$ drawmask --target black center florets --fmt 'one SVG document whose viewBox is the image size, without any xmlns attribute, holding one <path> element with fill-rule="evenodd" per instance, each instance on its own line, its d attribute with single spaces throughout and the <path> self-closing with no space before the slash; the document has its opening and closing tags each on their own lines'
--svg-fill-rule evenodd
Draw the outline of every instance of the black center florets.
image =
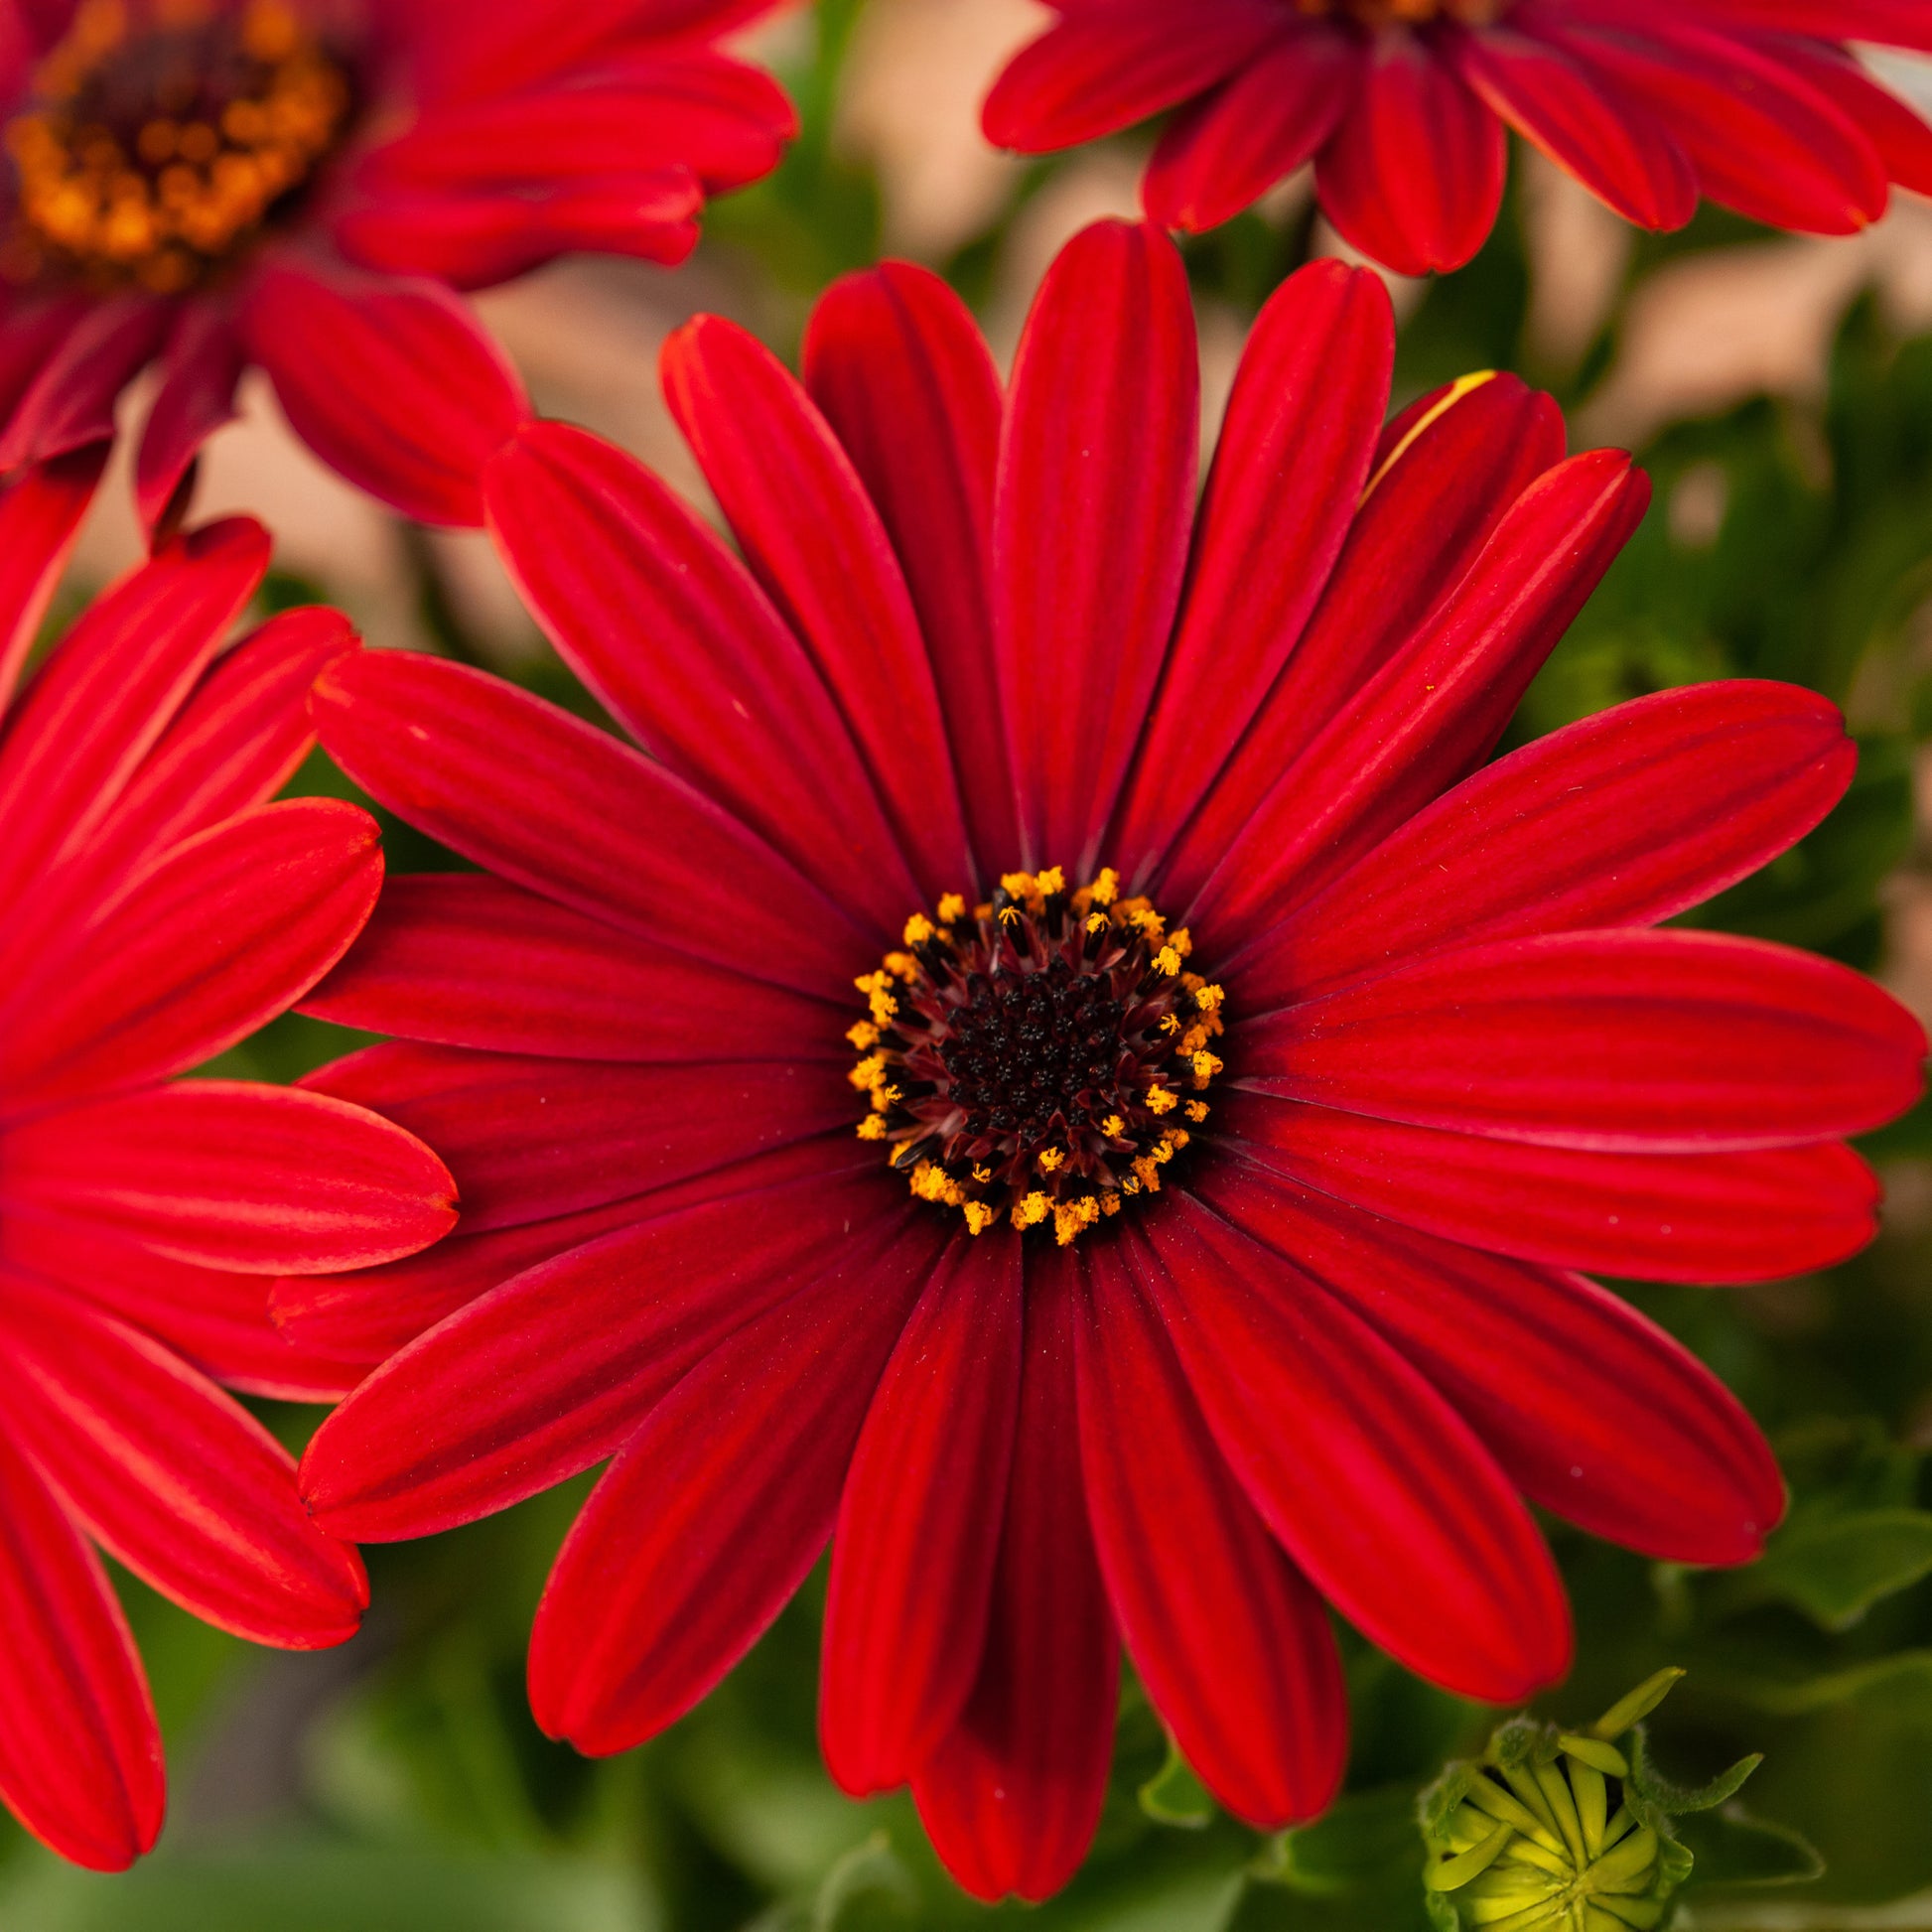
<svg viewBox="0 0 1932 1932">
<path fill-rule="evenodd" d="M 1161 1173 L 1208 1115 L 1202 1092 L 1222 1067 L 1208 1043 L 1222 1034 L 1221 990 L 1186 968 L 1192 942 L 1142 898 L 1122 900 L 1112 871 L 1072 892 L 1054 867 L 1037 875 L 1009 874 L 991 900 L 971 909 L 958 894 L 906 922 L 905 947 L 857 982 L 872 1010 L 847 1035 L 862 1055 L 850 1078 L 872 1103 L 859 1136 L 891 1145 L 891 1160 L 920 1198 L 959 1209 L 975 1235 L 1004 1217 L 1018 1230 L 1050 1222 L 1062 1245 L 1119 1208 L 1124 1197 L 1160 1190 Z"/>
</svg>

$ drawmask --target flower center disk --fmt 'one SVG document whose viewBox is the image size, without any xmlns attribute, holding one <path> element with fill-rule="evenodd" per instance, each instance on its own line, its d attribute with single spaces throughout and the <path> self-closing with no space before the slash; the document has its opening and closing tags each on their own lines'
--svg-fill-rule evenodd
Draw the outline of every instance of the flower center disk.
<svg viewBox="0 0 1932 1932">
<path fill-rule="evenodd" d="M 1209 1043 L 1223 1033 L 1222 990 L 1186 968 L 1192 941 L 1143 898 L 1122 899 L 1113 870 L 1072 891 L 1058 868 L 1006 875 L 991 901 L 973 907 L 958 894 L 906 921 L 901 950 L 856 982 L 871 1010 L 846 1035 L 861 1055 L 849 1078 L 871 1103 L 858 1135 L 886 1145 L 916 1197 L 959 1211 L 975 1236 L 1003 1218 L 1016 1230 L 1050 1226 L 1062 1246 L 1119 1209 L 1124 1199 L 1160 1190 L 1162 1172 L 1209 1115 L 1203 1093 L 1223 1067 Z"/>
<path fill-rule="evenodd" d="M 1469 25 L 1486 25 L 1498 19 L 1510 0 L 1292 0 L 1292 4 L 1302 13 L 1314 18 L 1337 16 L 1353 19 L 1372 29 L 1403 23 L 1420 25 L 1446 18 Z"/>
<path fill-rule="evenodd" d="M 189 289 L 245 246 L 340 143 L 354 102 L 346 73 L 283 0 L 83 0 L 68 37 L 44 60 L 34 77 L 34 98 L 6 126 L 5 141 L 18 175 L 17 218 L 0 254 L 0 267 L 14 283 L 65 274 L 100 286 L 137 285 L 167 294 Z"/>
</svg>

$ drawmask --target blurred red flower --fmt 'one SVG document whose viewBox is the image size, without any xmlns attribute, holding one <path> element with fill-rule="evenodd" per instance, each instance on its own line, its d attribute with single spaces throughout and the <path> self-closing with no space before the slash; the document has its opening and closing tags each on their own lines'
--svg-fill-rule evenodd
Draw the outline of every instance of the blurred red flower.
<svg viewBox="0 0 1932 1932">
<path fill-rule="evenodd" d="M 1515 129 L 1630 221 L 1657 230 L 1689 222 L 1700 195 L 1775 227 L 1830 234 L 1855 232 L 1884 212 L 1890 184 L 1932 194 L 1932 129 L 1853 59 L 1849 40 L 1932 51 L 1932 12 L 1919 0 L 1049 0 L 1064 17 L 1017 57 L 993 86 L 983 114 L 989 140 L 1033 154 L 1055 151 L 1122 130 L 1165 110 L 1176 109 L 1148 166 L 1143 193 L 1149 218 L 1175 229 L 1202 230 L 1226 221 L 1303 164 L 1313 161 L 1318 204 L 1340 234 L 1366 254 L 1404 275 L 1458 268 L 1474 255 L 1493 226 L 1504 187 L 1506 126 Z"/>
<path fill-rule="evenodd" d="M 545 1730 L 600 1754 L 634 1745 L 686 1711 L 746 1651 L 833 1539 L 820 1727 L 833 1774 L 854 1793 L 910 1781 L 942 1857 L 975 1893 L 1045 1895 L 1077 1864 L 1097 1819 L 1113 1736 L 1119 1635 L 1188 1760 L 1238 1816 L 1272 1826 L 1319 1811 L 1343 1767 L 1343 1691 L 1323 1599 L 1408 1666 L 1467 1696 L 1511 1703 L 1565 1673 L 1572 1633 L 1560 1579 L 1523 1497 L 1654 1556 L 1715 1565 L 1750 1559 L 1783 1507 L 1776 1464 L 1737 1402 L 1676 1342 L 1572 1269 L 1731 1282 L 1822 1267 L 1869 1238 L 1876 1186 L 1842 1141 L 1911 1103 L 1925 1040 L 1905 1011 L 1849 969 L 1774 945 L 1650 926 L 1744 876 L 1812 828 L 1843 792 L 1855 759 L 1835 709 L 1800 689 L 1744 681 L 1657 694 L 1486 762 L 1525 686 L 1641 515 L 1648 486 L 1620 453 L 1564 457 L 1555 406 L 1506 375 L 1462 381 L 1385 423 L 1394 330 L 1376 278 L 1323 263 L 1290 280 L 1255 326 L 1198 510 L 1196 338 L 1179 254 L 1152 229 L 1104 224 L 1075 239 L 1046 277 L 1007 393 L 965 309 L 924 271 L 891 265 L 837 285 L 810 323 L 803 386 L 748 335 L 706 317 L 667 345 L 666 390 L 746 561 L 625 455 L 567 427 L 526 428 L 485 475 L 490 529 L 548 634 L 646 754 L 476 670 L 392 651 L 343 659 L 317 686 L 323 742 L 371 793 L 483 870 L 391 881 L 366 935 L 308 1010 L 402 1037 L 325 1069 L 318 1090 L 382 1108 L 449 1158 L 467 1203 L 459 1236 L 420 1260 L 275 1291 L 296 1343 L 384 1363 L 320 1430 L 302 1477 L 320 1523 L 356 1540 L 417 1536 L 476 1518 L 615 1456 L 564 1546 L 534 1627 L 529 1686 Z"/>
<path fill-rule="evenodd" d="M 309 747 L 308 686 L 352 640 L 335 613 L 301 610 L 271 620 L 225 654 L 217 648 L 262 579 L 268 543 L 256 524 L 228 521 L 175 540 L 86 611 L 9 705 L 46 590 L 96 466 L 29 477 L 0 505 L 0 1796 L 39 1838 L 81 1864 L 119 1869 L 154 1843 L 165 1805 L 161 1741 L 141 1665 L 93 1543 L 199 1617 L 251 1640 L 295 1649 L 334 1645 L 354 1632 L 368 1593 L 357 1554 L 315 1528 L 296 1495 L 292 1458 L 215 1381 L 288 1398 L 315 1394 L 316 1379 L 267 1323 L 267 1279 L 284 1271 L 362 1266 L 415 1252 L 453 1222 L 452 1183 L 439 1161 L 403 1130 L 340 1101 L 245 1081 L 176 1078 L 278 1016 L 340 958 L 364 923 L 381 885 L 377 827 L 364 811 L 331 799 L 265 804 Z"/>
<path fill-rule="evenodd" d="M 772 0 L 592 0 L 564 9 L 495 0 L 0 0 L 0 110 L 8 153 L 0 224 L 0 475 L 112 436 L 119 394 L 152 361 L 162 373 L 138 455 L 138 505 L 151 528 L 166 519 L 205 438 L 231 417 L 237 378 L 251 360 L 266 369 L 297 432 L 344 477 L 410 515 L 439 524 L 480 522 L 476 476 L 483 459 L 528 413 L 519 379 L 453 290 L 496 284 L 573 249 L 676 262 L 690 252 L 704 197 L 765 175 L 794 126 L 791 107 L 770 77 L 716 51 L 715 40 Z"/>
</svg>

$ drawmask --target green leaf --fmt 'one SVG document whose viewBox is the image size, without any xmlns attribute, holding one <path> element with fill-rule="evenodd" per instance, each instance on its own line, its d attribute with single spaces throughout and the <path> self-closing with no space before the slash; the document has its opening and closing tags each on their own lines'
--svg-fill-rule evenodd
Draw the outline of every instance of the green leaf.
<svg viewBox="0 0 1932 1932">
<path fill-rule="evenodd" d="M 1772 1538 L 1764 1558 L 1751 1569 L 1720 1581 L 1708 1593 L 1713 1606 L 1721 1610 L 1769 1599 L 1790 1603 L 1828 1630 L 1841 1631 L 1859 1622 L 1873 1603 L 1906 1588 L 1932 1573 L 1932 1513 L 1909 1508 L 1881 1508 L 1798 1520 Z"/>
<path fill-rule="evenodd" d="M 1707 1689 L 1777 1717 L 1797 1717 L 1831 1709 L 1859 1698 L 1872 1690 L 1887 1687 L 1902 1688 L 1916 1680 L 1932 1689 L 1932 1649 L 1904 1650 L 1828 1672 L 1789 1676 L 1711 1670 L 1702 1677 Z"/>
<path fill-rule="evenodd" d="M 1419 1886 L 1423 1855 L 1416 1825 L 1416 1796 L 1409 1787 L 1399 1786 L 1346 1795 L 1315 1823 L 1284 1831 L 1272 1838 L 1249 1869 L 1261 1881 L 1319 1896 L 1335 1896 L 1400 1883 Z"/>
<path fill-rule="evenodd" d="M 820 1887 L 809 1922 L 810 1932 L 910 1932 L 919 1922 L 919 1895 L 912 1877 L 894 1853 L 886 1833 L 880 1831 L 838 1861 Z"/>
<path fill-rule="evenodd" d="M 1786 1885 L 1809 1882 L 1825 1874 L 1825 1860 L 1802 1834 L 1786 1826 L 1753 1815 L 1740 1804 L 1733 1803 L 1687 1821 L 1680 1829 L 1681 1840 L 1697 1861 L 1691 1882 L 1695 1887 Z"/>
<path fill-rule="evenodd" d="M 1659 1774 L 1649 1760 L 1647 1735 L 1640 1726 L 1631 1733 L 1631 1771 L 1626 1788 L 1645 1805 L 1669 1818 L 1716 1809 L 1735 1794 L 1764 1760 L 1760 1752 L 1748 1755 L 1703 1786 L 1681 1786 Z"/>
<path fill-rule="evenodd" d="M 1159 1772 L 1139 1787 L 1138 1796 L 1142 1812 L 1159 1824 L 1185 1830 L 1203 1830 L 1217 1814 L 1214 1800 L 1170 1737 L 1167 1760 Z"/>
</svg>

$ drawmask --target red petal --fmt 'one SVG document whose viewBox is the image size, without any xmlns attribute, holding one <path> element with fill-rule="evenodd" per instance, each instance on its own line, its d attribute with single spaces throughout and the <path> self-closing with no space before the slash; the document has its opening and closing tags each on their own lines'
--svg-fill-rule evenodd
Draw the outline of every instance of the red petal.
<svg viewBox="0 0 1932 1932">
<path fill-rule="evenodd" d="M 1476 96 L 1627 220 L 1654 230 L 1683 227 L 1697 210 L 1698 185 L 1694 171 L 1661 122 L 1645 107 L 1565 50 L 1496 24 L 1473 33 L 1456 30 L 1444 42 L 1456 70 Z"/>
<path fill-rule="evenodd" d="M 136 504 L 144 526 L 152 533 L 168 511 L 207 438 L 236 417 L 235 392 L 246 358 L 225 306 L 200 301 L 180 310 L 162 359 L 162 386 L 150 410 L 137 454 L 135 486 Z"/>
<path fill-rule="evenodd" d="M 276 1019 L 345 953 L 374 906 L 383 876 L 379 829 L 366 812 L 343 801 L 315 798 L 259 807 L 177 847 L 111 903 L 109 909 L 34 958 L 0 1000 L 0 1115 L 13 1115 L 73 1097 L 123 1091 L 189 1070 Z"/>
<path fill-rule="evenodd" d="M 1143 204 L 1150 219 L 1166 227 L 1201 232 L 1232 218 L 1313 156 L 1358 96 L 1366 61 L 1366 44 L 1359 35 L 1313 22 L 1294 29 L 1174 115 L 1157 146 L 1143 182 Z"/>
<path fill-rule="evenodd" d="M 685 167 L 712 192 L 744 185 L 771 172 L 795 123 L 790 104 L 769 74 L 709 50 L 631 58 L 617 69 L 602 63 L 594 74 L 566 87 L 536 87 L 427 107 L 400 136 L 372 150 L 357 172 L 362 190 L 519 186 L 574 180 L 606 181 Z"/>
<path fill-rule="evenodd" d="M 1349 243 L 1399 273 L 1413 276 L 1458 268 L 1473 257 L 1490 231 L 1501 204 L 1507 158 L 1503 129 L 1491 111 L 1475 98 L 1432 45 L 1407 31 L 1378 33 L 1358 97 L 1316 159 L 1316 186 L 1321 208 Z"/>
<path fill-rule="evenodd" d="M 989 142 L 1035 154 L 1072 146 L 1124 129 L 1210 87 L 1248 64 L 1285 30 L 1281 12 L 1263 0 L 1198 0 L 1178 27 L 1169 0 L 1124 0 L 1104 10 L 1064 19 L 1023 50 L 1000 74 L 985 102 L 981 121 Z"/>
<path fill-rule="evenodd" d="M 1119 1691 L 1118 1641 L 1095 1559 L 1080 1466 L 1074 1331 L 1077 1277 L 1070 1255 L 1050 1251 L 1028 1259 L 1022 1383 L 1011 1471 L 985 1643 L 974 1688 L 958 1725 L 913 1780 L 917 1808 L 941 1860 L 966 1891 L 990 1903 L 1011 1892 L 1038 1902 L 1070 1879 L 1092 1841 L 1105 1797 Z"/>
<path fill-rule="evenodd" d="M 435 1148 L 455 1175 L 467 1234 L 556 1217 L 643 1193 L 771 1149 L 852 1127 L 854 1092 L 836 1065 L 793 1062 L 685 1066 L 640 1066 L 478 1053 L 391 1041 L 351 1055 L 307 1077 L 302 1085 L 374 1110 Z"/>
<path fill-rule="evenodd" d="M 1018 849 L 1018 826 L 1007 738 L 992 651 L 990 565 L 994 483 L 1004 404 L 997 369 L 969 310 L 941 279 L 909 264 L 890 262 L 835 283 L 811 312 L 802 350 L 803 379 L 855 466 L 897 550 L 932 661 L 966 818 L 985 879 Z"/>
<path fill-rule="evenodd" d="M 1231 1092 L 1216 1105 L 1218 1128 L 1250 1142 L 1263 1163 L 1322 1192 L 1448 1238 L 1532 1261 L 1646 1280 L 1735 1283 L 1788 1277 L 1835 1265 L 1866 1245 L 1874 1232 L 1879 1189 L 1867 1167 L 1842 1145 L 1704 1156 L 1619 1155 L 1531 1146 L 1441 1132 Z"/>
<path fill-rule="evenodd" d="M 1572 1631 L 1561 1577 L 1525 1506 L 1467 1426 L 1415 1369 L 1315 1283 L 1182 1194 L 1170 1211 L 1146 1220 L 1147 1241 L 1129 1249 L 1144 1289 L 1163 1317 L 1217 1442 L 1263 1516 L 1315 1587 L 1370 1639 L 1433 1683 L 1482 1701 L 1512 1704 L 1561 1679 L 1572 1661 Z"/>
<path fill-rule="evenodd" d="M 819 1727 L 826 1763 L 842 1788 L 859 1797 L 906 1782 L 954 1727 L 977 1677 L 985 1636 L 1014 1444 L 1021 1378 L 1024 1299 L 1018 1242 L 970 1243 L 926 1290 L 905 1326 L 866 1417 L 841 1499 L 824 1632 Z"/>
<path fill-rule="evenodd" d="M 1773 44 L 1779 62 L 1799 71 L 1806 81 L 1859 127 L 1875 148 L 1891 182 L 1923 196 L 1932 196 L 1932 128 L 1917 110 L 1886 87 L 1875 83 L 1853 58 L 1805 41 L 1781 40 Z M 1932 30 L 1922 29 L 1928 46 L 1932 46 Z"/>
<path fill-rule="evenodd" d="M 331 667 L 317 684 L 314 704 L 325 746 L 357 782 L 410 823 L 497 875 L 652 943 L 809 992 L 850 1001 L 852 976 L 869 965 L 865 938 L 832 902 L 732 817 L 651 760 L 581 720 L 481 671 L 411 652 L 361 652 Z"/>
<path fill-rule="evenodd" d="M 578 1060 L 643 1061 L 849 1060 L 840 1023 L 850 1016 L 781 989 L 648 946 L 629 935 L 484 874 L 391 876 L 371 920 L 347 959 L 302 1004 L 304 1011 L 340 1025 L 451 1045 Z"/>
<path fill-rule="evenodd" d="M 173 312 L 171 305 L 148 295 L 129 295 L 89 304 L 61 336 L 16 404 L 0 438 L 0 475 L 114 439 L 115 411 L 121 392 L 162 346 Z"/>
<path fill-rule="evenodd" d="M 476 525 L 483 521 L 480 479 L 485 461 L 530 416 L 530 405 L 513 368 L 461 301 L 440 285 L 283 259 L 263 267 L 249 286 L 239 317 L 243 341 L 271 377 L 290 424 L 319 456 L 349 481 L 409 516 L 435 524 Z"/>
<path fill-rule="evenodd" d="M 1884 212 L 1888 193 L 1884 167 L 1869 137 L 1829 98 L 1764 48 L 1685 21 L 1647 14 L 1633 27 L 1543 14 L 1524 26 L 1600 69 L 1653 108 L 1692 164 L 1705 194 L 1728 207 L 1778 226 L 1823 233 L 1853 233 Z"/>
<path fill-rule="evenodd" d="M 196 1080 L 79 1107 L 7 1128 L 0 1138 L 0 1199 L 8 1210 L 67 1220 L 90 1220 L 182 1260 L 258 1274 L 350 1268 L 411 1254 L 446 1232 L 455 1218 L 449 1174 L 420 1142 L 359 1109 L 301 1091 L 227 1081 Z"/>
<path fill-rule="evenodd" d="M 104 467 L 110 446 L 103 443 L 32 470 L 0 491 L 0 716 L 4 715 L 22 667 L 32 649 Z"/>
<path fill-rule="evenodd" d="M 118 1560 L 194 1615 L 249 1640 L 302 1650 L 332 1646 L 353 1634 L 367 1601 L 366 1577 L 354 1551 L 316 1530 L 295 1492 L 295 1461 L 253 1418 L 162 1345 L 67 1297 L 9 1276 L 0 1322 L 9 1356 L 8 1432 L 61 1490 L 77 1515 Z"/>
<path fill-rule="evenodd" d="M 490 529 L 514 579 L 560 652 L 634 736 L 674 771 L 730 810 L 883 934 L 895 937 L 922 895 L 901 859 L 838 709 L 806 653 L 745 568 L 713 533 L 640 464 L 586 432 L 540 423 L 521 433 L 489 466 L 483 488 Z"/>
<path fill-rule="evenodd" d="M 750 334 L 715 317 L 700 317 L 667 340 L 661 359 L 665 396 L 754 571 L 810 652 L 866 759 L 886 813 L 929 897 L 962 888 L 969 866 L 961 809 L 931 666 L 901 570 L 876 508 L 830 428 L 795 378 Z"/>
<path fill-rule="evenodd" d="M 611 1455 L 681 1379 L 730 1337 L 812 1284 L 850 1297 L 877 1245 L 859 1251 L 847 1228 L 904 1221 L 906 1211 L 887 1192 L 888 1215 L 880 1216 L 882 1175 L 876 1161 L 854 1169 L 845 1146 L 799 1159 L 804 1175 L 761 1186 L 756 1176 L 698 1206 L 641 1202 L 618 1231 L 512 1278 L 453 1315 L 386 1362 L 319 1430 L 303 1461 L 302 1490 L 324 1528 L 359 1542 L 426 1535 L 504 1508 Z"/>
<path fill-rule="evenodd" d="M 165 1804 L 162 1744 L 151 1701 L 124 1617 L 98 1563 L 64 1508 L 4 1434 L 0 1434 L 0 1795 L 30 1831 L 64 1857 L 97 1870 L 124 1870 L 159 1835 Z"/>
<path fill-rule="evenodd" d="M 1197 889 L 1278 777 L 1413 633 L 1460 580 L 1518 495 L 1563 456 L 1563 423 L 1555 403 L 1510 375 L 1470 377 L 1429 397 L 1392 423 L 1338 561 L 1287 666 L 1165 864 L 1163 891 L 1184 902 Z"/>
<path fill-rule="evenodd" d="M 1378 974 L 1423 952 L 1553 931 L 1660 921 L 1711 897 L 1777 856 L 1820 822 L 1848 786 L 1858 758 L 1835 705 L 1795 686 L 1729 680 L 1657 693 L 1568 726 L 1485 766 L 1394 833 L 1300 916 L 1258 943 L 1241 967 L 1223 973 L 1241 1013 L 1250 1014 L 1360 977 Z"/>
<path fill-rule="evenodd" d="M 1600 1152 L 1719 1152 L 1801 1144 L 1872 1130 L 1910 1107 L 1923 1089 L 1924 1030 L 1891 996 L 1842 964 L 1761 941 L 1688 931 L 1562 932 L 1439 953 L 1237 1030 L 1242 1084 L 1273 1094 L 1433 1128 Z"/>
<path fill-rule="evenodd" d="M 1394 345 L 1393 318 L 1386 293 L 1374 274 L 1321 261 L 1294 275 L 1263 309 L 1242 355 L 1199 517 L 1182 613 L 1107 852 L 1129 878 L 1139 879 L 1143 854 L 1158 853 L 1205 792 L 1294 649 L 1347 536 L 1386 412 Z"/>
<path fill-rule="evenodd" d="M 1089 227 L 1060 253 L 1040 287 L 1017 353 L 995 510 L 995 602 L 1004 709 L 1012 730 L 1027 862 L 1087 876 L 1145 719 L 1176 612 L 1193 507 L 1198 432 L 1198 382 L 1191 303 L 1178 251 L 1152 228 L 1108 222 Z"/>
<path fill-rule="evenodd" d="M 1733 1396 L 1686 1349 L 1614 1296 L 1581 1277 L 1504 1260 L 1377 1220 L 1269 1176 L 1244 1163 L 1221 1162 L 1204 1169 L 1196 1184 L 1203 1197 L 1242 1229 L 1337 1292 L 1430 1379 L 1473 1427 L 1513 1481 L 1540 1504 L 1592 1531 L 1657 1559 L 1713 1566 L 1752 1561 L 1784 1509 L 1783 1484 L 1769 1447 Z"/>
<path fill-rule="evenodd" d="M 1219 865 L 1187 911 L 1187 924 L 1245 936 L 1276 922 L 1488 755 L 1533 675 L 1640 519 L 1648 496 L 1648 481 L 1618 452 L 1597 452 L 1573 459 L 1549 473 L 1520 497 L 1464 579 L 1409 642 L 1284 773 L 1225 850 Z"/>
<path fill-rule="evenodd" d="M 595 1756 L 631 1748 L 683 1715 L 739 1660 L 800 1584 L 830 1537 L 851 1455 L 876 1385 L 921 1288 L 941 1261 L 936 1217 L 906 1216 L 882 1243 L 880 1220 L 844 1244 L 841 1266 L 725 1340 L 657 1406 L 600 1481 L 563 1546 L 535 1617 L 528 1663 L 531 1709 L 543 1730 Z"/>
<path fill-rule="evenodd" d="M 94 601 L 38 674 L 0 737 L 0 820 L 8 831 L 0 850 L 0 908 L 11 909 L 41 873 L 81 846 L 104 819 L 205 669 L 224 632 L 251 597 L 268 567 L 268 535 L 250 519 L 236 519 L 207 527 L 168 545 L 151 561 Z"/>
<path fill-rule="evenodd" d="M 1346 1706 L 1338 1653 L 1320 1600 L 1282 1556 L 1212 1439 L 1160 1316 L 1137 1287 L 1119 1247 L 1096 1243 L 1087 1260 L 1089 1283 L 1079 1333 L 1082 1459 L 1099 1560 L 1127 1647 L 1152 1701 L 1186 1759 L 1225 1807 L 1258 1828 L 1276 1829 L 1325 1810 L 1339 1789 L 1346 1758 Z"/>
<path fill-rule="evenodd" d="M 1932 19 L 1927 18 L 1922 0 L 1702 0 L 1699 11 L 1739 30 L 1760 31 L 1769 28 L 1833 41 L 1858 40 L 1932 52 Z"/>
</svg>

